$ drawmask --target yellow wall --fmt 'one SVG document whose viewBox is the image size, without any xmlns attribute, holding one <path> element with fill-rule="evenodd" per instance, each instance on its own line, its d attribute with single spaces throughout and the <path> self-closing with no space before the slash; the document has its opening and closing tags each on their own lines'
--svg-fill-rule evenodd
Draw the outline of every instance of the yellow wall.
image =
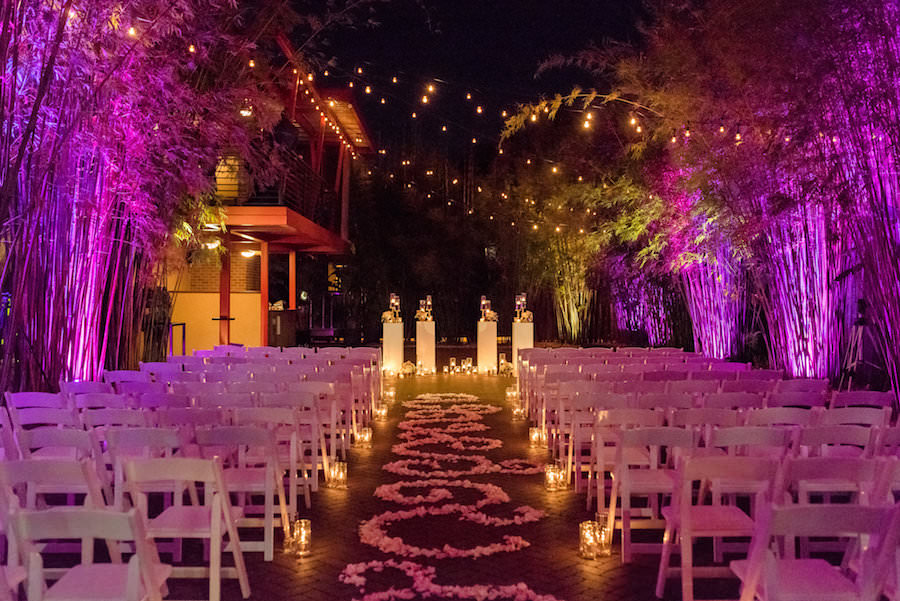
<svg viewBox="0 0 900 601">
<path fill-rule="evenodd" d="M 187 323 L 186 336 L 186 353 L 190 354 L 197 350 L 210 349 L 219 343 L 219 321 L 212 320 L 219 315 L 219 293 L 177 292 L 175 298 L 172 319 L 173 323 L 183 322 Z M 231 315 L 234 319 L 231 323 L 231 342 L 251 346 L 260 346 L 260 293 L 231 293 Z M 174 352 L 180 355 L 180 327 L 175 332 Z"/>
</svg>

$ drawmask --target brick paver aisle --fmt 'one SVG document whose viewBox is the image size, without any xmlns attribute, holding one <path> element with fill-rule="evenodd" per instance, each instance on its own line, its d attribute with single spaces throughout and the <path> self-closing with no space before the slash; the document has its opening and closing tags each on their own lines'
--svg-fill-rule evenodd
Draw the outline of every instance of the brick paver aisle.
<svg viewBox="0 0 900 601">
<path fill-rule="evenodd" d="M 453 435 L 501 439 L 502 447 L 484 451 L 451 450 L 446 445 L 414 446 L 416 451 L 486 456 L 492 466 L 508 460 L 523 459 L 539 465 L 547 459 L 546 452 L 528 449 L 526 423 L 510 421 L 510 410 L 504 400 L 504 388 L 513 382 L 507 378 L 474 376 L 436 376 L 396 380 L 397 399 L 385 423 L 375 423 L 373 449 L 351 451 L 348 490 L 321 489 L 313 498 L 313 508 L 302 516 L 311 518 L 313 526 L 313 548 L 311 556 L 299 560 L 279 552 L 274 562 L 263 562 L 259 553 L 247 555 L 254 600 L 353 600 L 390 589 L 409 589 L 412 599 L 424 598 L 423 587 L 441 592 L 429 599 L 474 598 L 466 595 L 503 591 L 501 598 L 539 598 L 542 594 L 566 601 L 652 599 L 657 556 L 637 557 L 634 566 L 622 567 L 617 556 L 589 562 L 577 556 L 577 530 L 579 521 L 592 517 L 584 508 L 584 496 L 568 492 L 544 492 L 542 474 L 486 473 L 449 478 L 499 486 L 510 497 L 508 502 L 480 506 L 482 515 L 509 521 L 517 515 L 528 523 L 497 526 L 458 520 L 465 508 L 447 515 L 416 516 L 379 525 L 388 537 L 400 537 L 403 544 L 425 549 L 425 554 L 444 554 L 444 544 L 463 550 L 511 541 L 515 547 L 520 537 L 529 543 L 528 547 L 478 558 L 421 556 L 403 557 L 362 542 L 359 527 L 368 520 L 388 512 L 408 511 L 418 506 L 440 507 L 455 503 L 469 506 L 494 493 L 459 487 L 447 488 L 454 497 L 407 505 L 373 496 L 378 485 L 435 477 L 397 474 L 382 469 L 385 464 L 408 458 L 392 454 L 391 446 L 402 441 L 398 424 L 409 410 L 402 403 L 423 394 L 454 393 L 476 395 L 479 405 L 501 407 L 501 411 L 480 416 L 479 421 L 491 429 Z M 381 570 L 351 568 L 345 572 L 357 586 L 340 582 L 340 575 L 350 565 L 393 561 Z M 443 463 L 439 466 L 408 464 L 409 469 L 468 470 L 471 462 Z M 429 488 L 399 488 L 403 496 L 429 495 Z M 546 514 L 535 522 L 533 514 L 513 512 L 524 505 Z M 236 585 L 227 583 L 225 599 L 240 599 Z M 394 565 L 420 576 L 418 587 Z M 394 550 L 395 542 L 380 540 L 382 548 Z M 522 583 L 514 596 L 506 586 Z M 521 471 L 521 463 L 505 464 L 514 471 Z M 418 566 L 434 567 L 434 573 L 425 573 Z M 370 523 L 368 538 L 379 531 Z M 471 587 L 477 585 L 493 587 L 479 589 L 445 587 Z M 391 599 L 389 594 L 369 598 Z M 677 584 L 670 587 L 677 596 Z"/>
</svg>

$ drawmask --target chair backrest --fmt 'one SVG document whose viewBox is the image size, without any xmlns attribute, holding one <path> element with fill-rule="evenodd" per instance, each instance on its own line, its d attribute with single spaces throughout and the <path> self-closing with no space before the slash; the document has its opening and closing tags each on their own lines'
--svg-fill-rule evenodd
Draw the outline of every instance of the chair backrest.
<svg viewBox="0 0 900 601">
<path fill-rule="evenodd" d="M 797 453 L 801 452 L 805 447 L 811 454 L 832 455 L 836 450 L 832 447 L 856 447 L 861 454 L 869 454 L 873 451 L 875 429 L 866 426 L 852 425 L 829 425 L 808 427 L 800 429 L 797 441 Z"/>
<path fill-rule="evenodd" d="M 703 406 L 709 408 L 746 409 L 758 409 L 764 407 L 765 399 L 763 395 L 749 392 L 722 392 L 706 395 L 703 400 Z"/>
<path fill-rule="evenodd" d="M 135 554 L 129 561 L 129 569 L 122 572 L 126 582 L 122 588 L 126 593 L 125 601 L 160 601 L 165 582 L 160 580 L 159 559 L 153 542 L 146 533 L 141 515 L 135 509 L 124 513 L 107 509 L 61 508 L 52 512 L 40 511 L 16 511 L 11 517 L 12 528 L 29 554 L 28 599 L 43 600 L 45 585 L 43 571 L 43 563 L 37 550 L 41 541 L 61 539 L 106 539 L 112 563 L 121 563 L 121 556 L 115 543 L 129 541 L 135 543 Z M 90 595 L 91 582 L 74 578 L 80 589 L 77 594 Z M 93 563 L 93 553 L 86 558 L 88 564 Z"/>
<path fill-rule="evenodd" d="M 82 414 L 82 418 L 86 427 L 93 428 L 114 426 L 119 427 L 146 427 L 148 424 L 148 414 L 142 410 L 134 409 L 102 408 L 100 409 L 87 409 Z"/>
<path fill-rule="evenodd" d="M 223 414 L 221 410 L 217 408 L 169 408 L 158 411 L 159 417 L 159 422 L 161 426 L 177 427 L 182 426 L 194 427 L 199 426 L 209 426 L 223 423 Z"/>
<path fill-rule="evenodd" d="M 677 372 L 660 370 L 658 371 L 649 371 L 643 373 L 643 381 L 664 381 L 683 380 L 687 378 L 688 372 Z"/>
<path fill-rule="evenodd" d="M 691 483 L 700 481 L 720 479 L 729 481 L 729 490 L 741 493 L 741 481 L 748 487 L 742 490 L 758 492 L 758 482 L 767 482 L 770 487 L 775 484 L 775 479 L 780 463 L 778 459 L 763 457 L 721 456 L 698 456 L 687 458 L 681 466 L 682 482 L 688 486 L 686 499 L 690 498 Z"/>
<path fill-rule="evenodd" d="M 17 408 L 9 407 L 9 414 L 14 430 L 19 431 L 32 426 L 54 426 L 68 428 L 81 428 L 81 423 L 76 412 L 72 409 L 66 408 L 35 407 Z"/>
<path fill-rule="evenodd" d="M 744 455 L 751 456 L 755 455 L 757 450 L 771 450 L 775 456 L 782 457 L 786 455 L 792 440 L 792 432 L 784 428 L 761 426 L 735 426 L 733 427 L 717 427 L 712 429 L 706 443 L 707 447 L 727 449 L 730 455 Z"/>
<path fill-rule="evenodd" d="M 136 402 L 137 406 L 143 409 L 180 408 L 190 407 L 192 403 L 190 396 L 161 392 L 163 393 L 144 393 L 139 395 Z"/>
<path fill-rule="evenodd" d="M 782 381 L 784 376 L 783 371 L 779 370 L 755 369 L 748 370 L 739 372 L 738 380 L 764 380 L 776 382 L 778 381 Z"/>
<path fill-rule="evenodd" d="M 69 407 L 65 396 L 59 393 L 31 392 L 5 392 L 5 397 L 7 405 L 11 412 L 14 410 L 26 408 L 53 408 L 64 409 Z"/>
<path fill-rule="evenodd" d="M 143 394 L 150 393 L 162 394 L 168 392 L 168 385 L 164 382 L 136 381 L 124 381 L 116 384 L 116 389 L 119 394 L 123 394 L 130 395 L 135 398 Z"/>
<path fill-rule="evenodd" d="M 775 388 L 775 392 L 780 393 L 793 393 L 797 392 L 825 394 L 828 390 L 828 379 L 797 378 L 790 380 L 782 380 L 778 382 Z"/>
<path fill-rule="evenodd" d="M 858 558 L 857 575 L 854 584 L 855 591 L 842 591 L 842 598 L 853 598 L 859 601 L 875 601 L 880 598 L 882 589 L 891 570 L 890 566 L 896 551 L 900 521 L 897 507 L 868 507 L 855 504 L 823 505 L 771 505 L 762 509 L 758 517 L 748 556 L 747 568 L 742 582 L 741 601 L 752 601 L 760 597 L 760 590 L 765 589 L 765 599 L 784 599 L 778 586 L 787 580 L 779 576 L 779 571 L 791 572 L 793 564 L 779 565 L 770 551 L 772 538 L 816 537 L 862 539 L 870 539 L 872 543 L 863 547 Z M 812 593 L 793 586 L 790 591 L 793 598 Z"/>
<path fill-rule="evenodd" d="M 733 381 L 737 379 L 737 371 L 722 371 L 717 367 L 715 371 L 694 371 L 688 372 L 690 380 L 712 380 L 720 383 L 724 381 Z"/>
<path fill-rule="evenodd" d="M 223 426 L 208 428 L 198 428 L 195 435 L 196 443 L 201 447 L 214 447 L 217 451 L 225 447 L 230 453 L 233 467 L 242 467 L 258 463 L 249 460 L 246 451 L 252 449 L 262 452 L 266 462 L 273 468 L 275 474 L 281 474 L 273 433 L 268 429 L 257 426 L 239 425 L 241 426 Z M 253 454 L 254 459 L 259 454 Z"/>
<path fill-rule="evenodd" d="M 614 387 L 614 392 L 625 394 L 662 394 L 667 392 L 667 386 L 670 382 L 662 381 L 623 380 L 620 380 Z"/>
<path fill-rule="evenodd" d="M 178 430 L 174 428 L 154 427 L 115 428 L 107 429 L 106 440 L 113 455 L 119 457 L 140 455 L 146 457 L 159 456 L 168 456 L 181 446 L 182 442 Z"/>
<path fill-rule="evenodd" d="M 659 409 L 663 410 L 680 409 L 684 409 L 693 407 L 694 401 L 692 395 L 681 393 L 649 393 L 647 394 L 636 394 L 632 402 L 632 407 L 639 409 Z"/>
<path fill-rule="evenodd" d="M 240 393 L 257 395 L 261 393 L 272 393 L 279 392 L 280 389 L 279 382 L 269 379 L 274 374 L 268 374 L 265 379 L 261 380 L 243 381 L 226 383 L 226 393 Z"/>
<path fill-rule="evenodd" d="M 718 393 L 720 386 L 719 380 L 690 379 L 692 380 L 673 381 L 668 383 L 668 391 L 677 394 L 691 394 L 697 396 Z"/>
<path fill-rule="evenodd" d="M 816 425 L 834 425 L 851 424 L 881 427 L 886 426 L 890 423 L 891 413 L 891 407 L 847 406 L 842 406 L 822 411 L 819 415 Z"/>
<path fill-rule="evenodd" d="M 214 407 L 221 407 L 225 408 L 238 407 L 251 407 L 255 406 L 253 395 L 248 392 L 220 392 L 222 393 L 200 394 L 195 397 L 196 405 L 203 408 Z"/>
<path fill-rule="evenodd" d="M 84 393 L 73 395 L 74 406 L 78 409 L 99 408 L 125 408 L 130 406 L 129 397 L 123 394 L 109 393 Z"/>
<path fill-rule="evenodd" d="M 225 387 L 222 382 L 214 381 L 212 382 L 209 381 L 205 382 L 172 382 L 172 393 L 188 396 L 192 398 L 196 398 L 202 395 L 225 393 Z"/>
<path fill-rule="evenodd" d="M 865 391 L 836 391 L 832 393 L 830 406 L 833 408 L 858 406 L 879 407 L 884 407 L 889 408 L 893 407 L 895 396 L 893 392 Z"/>
<path fill-rule="evenodd" d="M 624 448 L 629 447 L 651 447 L 651 467 L 658 467 L 660 456 L 658 450 L 662 447 L 669 449 L 669 458 L 674 465 L 674 450 L 679 449 L 691 449 L 697 446 L 698 437 L 696 432 L 681 428 L 661 426 L 657 427 L 642 427 L 623 430 L 619 438 L 617 463 L 624 465 L 624 459 L 625 455 Z"/>
<path fill-rule="evenodd" d="M 724 380 L 722 383 L 722 392 L 744 392 L 765 395 L 771 392 L 776 385 L 776 381 L 763 379 L 755 380 L 742 379 L 738 378 L 737 380 Z"/>
<path fill-rule="evenodd" d="M 837 457 L 801 457 L 788 459 L 783 466 L 781 480 L 778 484 L 776 502 L 793 502 L 789 495 L 791 491 L 797 491 L 800 484 L 815 481 L 823 481 L 827 482 L 842 481 L 855 483 L 860 491 L 866 492 L 871 490 L 879 477 L 884 464 L 884 459 Z M 799 499 L 800 503 L 805 503 L 805 499 Z"/>
<path fill-rule="evenodd" d="M 59 384 L 61 392 L 65 395 L 70 397 L 77 394 L 96 393 L 109 393 L 113 392 L 112 386 L 108 383 L 100 381 L 70 381 L 60 380 Z"/>
<path fill-rule="evenodd" d="M 735 410 L 724 408 L 688 408 L 678 410 L 673 413 L 670 420 L 671 425 L 678 427 L 691 427 L 712 426 L 731 427 L 738 425 L 740 418 L 740 414 Z"/>
<path fill-rule="evenodd" d="M 16 435 L 20 451 L 25 459 L 30 458 L 38 449 L 47 448 L 75 449 L 77 458 L 99 458 L 99 444 L 93 433 L 85 430 L 72 428 L 58 428 L 50 426 L 41 426 L 33 429 L 19 431 Z"/>
<path fill-rule="evenodd" d="M 766 402 L 767 407 L 824 407 L 826 399 L 824 393 L 815 391 L 803 391 L 781 392 L 776 390 L 768 395 Z"/>
<path fill-rule="evenodd" d="M 602 427 L 643 427 L 662 426 L 665 418 L 664 412 L 645 409 L 606 409 L 597 412 L 597 424 Z"/>
<path fill-rule="evenodd" d="M 25 508 L 36 509 L 37 494 L 41 493 L 42 489 L 51 485 L 53 493 L 68 492 L 86 492 L 84 505 L 99 508 L 105 506 L 101 483 L 97 474 L 95 465 L 87 459 L 78 461 L 51 459 L 25 459 L 21 460 L 0 462 L 0 482 L 8 499 L 15 489 L 23 489 L 25 493 Z"/>
<path fill-rule="evenodd" d="M 746 413 L 746 421 L 747 425 L 756 426 L 768 426 L 772 425 L 793 426 L 801 426 L 805 427 L 811 425 L 815 417 L 814 413 L 807 409 L 791 407 L 775 407 L 771 408 L 754 409 Z"/>
</svg>

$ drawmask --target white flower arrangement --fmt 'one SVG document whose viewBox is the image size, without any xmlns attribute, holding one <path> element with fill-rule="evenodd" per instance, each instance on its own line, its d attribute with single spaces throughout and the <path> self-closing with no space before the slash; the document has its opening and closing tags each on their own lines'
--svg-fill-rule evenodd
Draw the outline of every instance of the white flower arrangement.
<svg viewBox="0 0 900 601">
<path fill-rule="evenodd" d="M 498 315 L 495 311 L 491 310 L 485 310 L 482 317 L 482 321 L 493 322 L 498 321 Z"/>
<path fill-rule="evenodd" d="M 411 376 L 416 374 L 416 365 L 410 361 L 407 361 L 402 364 L 400 371 L 401 376 Z"/>
<path fill-rule="evenodd" d="M 522 323 L 532 323 L 534 319 L 533 313 L 527 310 L 521 312 L 520 317 L 516 317 L 514 321 Z"/>
<path fill-rule="evenodd" d="M 382 313 L 381 318 L 382 323 L 402 323 L 402 318 L 392 310 L 387 310 Z"/>
<path fill-rule="evenodd" d="M 416 321 L 432 321 L 432 317 L 426 310 L 420 309 L 416 311 L 415 316 Z"/>
<path fill-rule="evenodd" d="M 498 375 L 503 376 L 514 376 L 514 368 L 513 364 L 508 362 L 504 362 L 503 364 L 499 366 L 498 371 Z"/>
</svg>

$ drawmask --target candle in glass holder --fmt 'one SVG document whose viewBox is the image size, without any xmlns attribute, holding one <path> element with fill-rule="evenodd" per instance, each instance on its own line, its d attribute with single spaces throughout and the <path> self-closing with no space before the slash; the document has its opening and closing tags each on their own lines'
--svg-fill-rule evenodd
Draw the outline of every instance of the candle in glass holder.
<svg viewBox="0 0 900 601">
<path fill-rule="evenodd" d="M 545 448 L 546 444 L 546 439 L 544 431 L 539 427 L 530 427 L 529 430 L 529 436 L 530 444 L 531 448 Z"/>
<path fill-rule="evenodd" d="M 372 428 L 368 427 L 362 427 L 357 431 L 356 446 L 359 448 L 371 448 L 372 444 Z"/>
<path fill-rule="evenodd" d="M 598 552 L 599 529 L 597 521 L 585 521 L 580 523 L 579 555 L 585 559 L 596 559 Z"/>
<path fill-rule="evenodd" d="M 302 557 L 310 555 L 311 539 L 311 521 L 308 519 L 295 519 L 292 525 L 293 550 L 295 555 Z"/>
<path fill-rule="evenodd" d="M 521 421 L 525 419 L 526 415 L 525 409 L 522 407 L 513 407 L 513 421 Z"/>
<path fill-rule="evenodd" d="M 599 556 L 610 556 L 612 551 L 613 533 L 613 528 L 610 527 L 608 513 L 601 512 L 597 514 L 596 520 L 598 525 L 598 530 L 597 551 Z"/>
<path fill-rule="evenodd" d="M 347 466 L 346 462 L 338 461 L 334 461 L 329 466 L 329 476 L 327 479 L 327 483 L 330 488 L 342 489 L 347 488 Z"/>
<path fill-rule="evenodd" d="M 375 420 L 380 421 L 384 421 L 387 417 L 388 409 L 386 405 L 380 405 L 375 407 L 373 413 Z"/>
</svg>

